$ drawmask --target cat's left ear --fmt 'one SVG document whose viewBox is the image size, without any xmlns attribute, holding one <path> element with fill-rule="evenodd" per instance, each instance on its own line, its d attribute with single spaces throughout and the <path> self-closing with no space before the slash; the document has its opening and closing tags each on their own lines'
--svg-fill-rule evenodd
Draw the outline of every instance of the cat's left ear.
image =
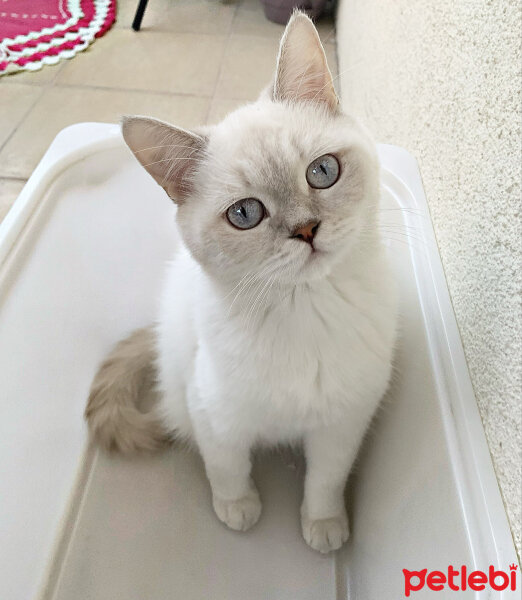
<svg viewBox="0 0 522 600">
<path fill-rule="evenodd" d="M 121 127 L 125 141 L 140 163 L 176 203 L 182 203 L 192 191 L 193 178 L 204 154 L 207 142 L 206 138 L 197 134 L 148 117 L 131 116 L 123 118 Z"/>
<path fill-rule="evenodd" d="M 303 12 L 294 12 L 287 25 L 281 41 L 272 98 L 276 101 L 308 101 L 323 104 L 333 111 L 337 111 L 339 102 L 334 88 L 331 74 L 327 64 L 326 56 L 316 29 L 311 20 Z"/>
</svg>

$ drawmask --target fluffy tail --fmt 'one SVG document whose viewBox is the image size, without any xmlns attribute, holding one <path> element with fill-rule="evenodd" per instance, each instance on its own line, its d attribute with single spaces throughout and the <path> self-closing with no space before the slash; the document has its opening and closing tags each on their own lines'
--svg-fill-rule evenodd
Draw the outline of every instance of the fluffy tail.
<svg viewBox="0 0 522 600">
<path fill-rule="evenodd" d="M 154 413 L 143 411 L 144 404 L 150 406 L 157 402 L 154 333 L 151 327 L 135 331 L 127 338 L 119 342 L 102 364 L 97 373 L 92 384 L 85 412 L 85 416 L 92 436 L 101 446 L 108 450 L 117 450 L 126 453 L 142 450 L 155 450 L 167 440 L 167 433 Z"/>
</svg>

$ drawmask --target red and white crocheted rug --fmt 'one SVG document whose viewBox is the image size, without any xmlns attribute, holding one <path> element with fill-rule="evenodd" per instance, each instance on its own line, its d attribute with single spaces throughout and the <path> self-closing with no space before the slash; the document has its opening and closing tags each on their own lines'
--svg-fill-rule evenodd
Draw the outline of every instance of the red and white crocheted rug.
<svg viewBox="0 0 522 600">
<path fill-rule="evenodd" d="M 98 37 L 102 36 L 111 26 L 115 20 L 116 0 L 0 0 L 0 75 L 21 70 L 38 70 L 45 64 L 54 64 L 65 58 L 70 58 L 87 47 Z"/>
</svg>

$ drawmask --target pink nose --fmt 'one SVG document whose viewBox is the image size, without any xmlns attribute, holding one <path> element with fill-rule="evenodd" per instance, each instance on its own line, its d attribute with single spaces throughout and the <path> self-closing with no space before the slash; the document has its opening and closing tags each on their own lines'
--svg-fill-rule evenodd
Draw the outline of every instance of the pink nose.
<svg viewBox="0 0 522 600">
<path fill-rule="evenodd" d="M 316 233 L 319 227 L 320 223 L 319 221 L 311 221 L 295 229 L 291 237 L 294 238 L 300 239 L 312 245 Z"/>
</svg>

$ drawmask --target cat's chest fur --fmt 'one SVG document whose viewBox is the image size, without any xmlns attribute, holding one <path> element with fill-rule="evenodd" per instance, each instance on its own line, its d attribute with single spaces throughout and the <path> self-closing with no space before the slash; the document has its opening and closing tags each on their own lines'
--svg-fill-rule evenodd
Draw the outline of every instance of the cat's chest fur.
<svg viewBox="0 0 522 600">
<path fill-rule="evenodd" d="M 211 300 L 204 304 L 198 316 L 197 333 L 199 347 L 196 364 L 199 389 L 203 396 L 213 395 L 212 409 L 228 413 L 244 411 L 244 420 L 264 431 L 268 423 L 275 438 L 292 437 L 293 428 L 301 430 L 344 417 L 369 398 L 377 397 L 385 388 L 389 377 L 395 326 L 394 306 L 386 275 L 355 280 L 342 271 L 319 285 L 303 285 L 281 294 L 277 292 L 256 308 L 249 308 L 249 304 L 236 311 L 223 310 L 226 303 Z"/>
</svg>

